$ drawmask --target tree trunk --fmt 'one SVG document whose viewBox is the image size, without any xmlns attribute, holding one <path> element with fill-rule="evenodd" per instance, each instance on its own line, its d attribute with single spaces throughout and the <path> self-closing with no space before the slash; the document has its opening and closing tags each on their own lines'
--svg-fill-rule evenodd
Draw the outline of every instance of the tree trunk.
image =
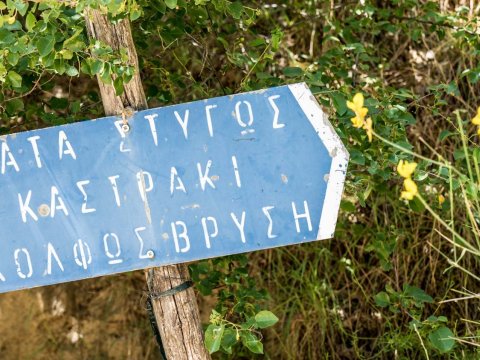
<svg viewBox="0 0 480 360">
<path fill-rule="evenodd" d="M 198 307 L 193 289 L 188 289 L 165 296 L 152 298 L 152 303 L 167 360 L 196 360 L 211 359 L 205 347 L 203 341 L 203 333 L 200 322 Z M 86 25 L 89 36 L 111 46 L 114 51 L 123 48 L 127 50 L 130 64 L 135 67 L 135 75 L 129 83 L 124 85 L 124 93 L 120 96 L 116 96 L 113 86 L 104 84 L 99 78 L 98 82 L 106 115 L 120 115 L 128 106 L 134 110 L 147 109 L 147 102 L 141 81 L 138 60 L 132 36 L 129 21 L 125 19 L 115 24 L 110 23 L 106 17 L 96 10 L 89 10 L 86 14 Z M 188 267 L 184 264 L 151 269 L 147 273 L 149 291 L 153 294 L 160 294 L 173 288 L 189 280 Z"/>
</svg>

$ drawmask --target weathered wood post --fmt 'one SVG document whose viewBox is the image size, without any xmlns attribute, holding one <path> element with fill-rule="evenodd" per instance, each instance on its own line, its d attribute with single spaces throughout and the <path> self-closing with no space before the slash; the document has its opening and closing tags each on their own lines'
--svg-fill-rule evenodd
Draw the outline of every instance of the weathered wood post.
<svg viewBox="0 0 480 360">
<path fill-rule="evenodd" d="M 171 291 L 189 280 L 188 265 L 180 264 L 151 269 L 147 273 L 149 290 L 152 295 L 152 302 L 164 349 L 168 360 L 175 360 L 192 359 L 196 360 L 211 359 L 205 347 L 203 341 L 203 336 L 195 294 L 192 288 L 185 289 L 179 292 Z M 139 72 L 138 60 L 131 32 L 129 21 L 125 19 L 115 24 L 110 23 L 107 18 L 98 11 L 90 9 L 86 13 L 86 25 L 89 36 L 111 46 L 113 50 L 126 49 L 128 53 L 130 65 L 135 66 L 135 75 L 129 83 L 124 85 L 124 93 L 120 96 L 116 96 L 113 86 L 104 84 L 100 79 L 98 79 L 102 100 L 106 115 L 121 115 L 128 108 L 139 110 L 148 108 Z"/>
</svg>

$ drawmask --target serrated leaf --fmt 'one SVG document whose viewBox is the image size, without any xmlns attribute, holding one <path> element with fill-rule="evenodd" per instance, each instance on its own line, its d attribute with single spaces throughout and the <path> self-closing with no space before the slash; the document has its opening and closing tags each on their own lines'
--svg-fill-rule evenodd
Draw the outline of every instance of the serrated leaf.
<svg viewBox="0 0 480 360">
<path fill-rule="evenodd" d="M 277 323 L 279 319 L 275 316 L 272 312 L 264 310 L 265 311 L 261 311 L 255 315 L 255 320 L 258 327 L 262 329 L 272 326 Z"/>
<path fill-rule="evenodd" d="M 225 327 L 222 323 L 222 325 L 216 325 L 210 324 L 207 329 L 205 333 L 205 345 L 210 354 L 217 352 L 220 348 Z"/>
<path fill-rule="evenodd" d="M 22 78 L 19 74 L 12 70 L 8 72 L 7 77 L 13 87 L 21 87 L 22 83 Z"/>
<path fill-rule="evenodd" d="M 442 326 L 429 334 L 428 337 L 433 347 L 441 353 L 445 353 L 449 351 L 453 348 L 455 344 L 454 335 L 452 331 L 448 327 Z"/>
<path fill-rule="evenodd" d="M 433 303 L 433 298 L 427 294 L 423 290 L 419 288 L 414 286 L 406 285 L 405 290 L 405 294 L 412 297 L 415 301 L 423 303 L 423 302 L 432 303 Z"/>
</svg>

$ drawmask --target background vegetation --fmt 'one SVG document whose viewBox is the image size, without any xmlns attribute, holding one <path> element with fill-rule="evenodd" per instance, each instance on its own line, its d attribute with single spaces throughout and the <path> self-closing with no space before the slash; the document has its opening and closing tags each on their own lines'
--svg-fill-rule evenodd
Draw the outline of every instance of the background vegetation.
<svg viewBox="0 0 480 360">
<path fill-rule="evenodd" d="M 477 113 L 480 73 L 479 6 L 476 1 L 374 0 L 331 0 L 244 2 L 221 0 L 124 0 L 38 1 L 0 0 L 0 135 L 103 116 L 95 74 L 121 91 L 121 85 L 129 80 L 133 71 L 124 58 L 102 44 L 88 42 L 83 17 L 84 6 L 91 5 L 109 13 L 113 21 L 126 17 L 132 21 L 142 76 L 150 107 L 182 102 L 305 80 L 315 94 L 351 153 L 349 173 L 335 239 L 326 241 L 191 264 L 204 323 L 227 328 L 216 358 L 321 359 L 343 359 L 480 358 L 479 295 L 480 225 L 478 192 L 480 178 L 477 127 L 470 121 Z M 0 354 L 2 359 L 51 359 L 115 358 L 153 359 L 159 356 L 145 311 L 145 284 L 140 272 L 0 295 Z M 365 129 L 353 127 L 347 101 L 362 92 L 375 133 L 370 143 Z M 420 192 L 410 201 L 400 199 L 403 179 L 395 172 L 399 159 L 418 162 L 413 178 Z M 266 308 L 280 319 L 277 324 L 264 331 L 247 331 L 237 343 L 229 329 L 251 329 L 254 316 Z M 270 326 L 276 319 L 263 311 L 264 319 Z"/>
</svg>

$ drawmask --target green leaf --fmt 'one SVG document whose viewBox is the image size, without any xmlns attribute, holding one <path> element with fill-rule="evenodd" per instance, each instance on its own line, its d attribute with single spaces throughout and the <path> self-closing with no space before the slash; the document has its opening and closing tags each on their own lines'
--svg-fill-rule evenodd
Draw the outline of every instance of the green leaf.
<svg viewBox="0 0 480 360">
<path fill-rule="evenodd" d="M 63 48 L 66 49 L 70 50 L 73 52 L 77 52 L 82 50 L 86 45 L 80 36 L 82 34 L 83 30 L 82 28 L 76 31 L 70 38 L 66 39 L 63 43 Z"/>
<path fill-rule="evenodd" d="M 7 77 L 9 80 L 12 86 L 17 88 L 22 86 L 22 78 L 19 74 L 12 70 L 8 72 Z"/>
<path fill-rule="evenodd" d="M 222 323 L 222 325 L 216 325 L 210 324 L 207 329 L 205 333 L 205 345 L 210 354 L 217 352 L 220 348 L 225 327 Z"/>
<path fill-rule="evenodd" d="M 55 38 L 54 37 L 49 35 L 41 38 L 36 42 L 36 46 L 39 52 L 40 56 L 44 57 L 51 53 L 53 51 L 55 42 Z"/>
<path fill-rule="evenodd" d="M 245 344 L 246 347 L 252 352 L 256 354 L 263 354 L 263 344 L 258 340 L 254 340 L 256 341 L 247 341 Z"/>
<path fill-rule="evenodd" d="M 25 15 L 27 11 L 29 6 L 29 2 L 28 1 L 22 2 L 24 1 L 15 1 L 14 4 L 15 8 L 17 9 L 20 14 L 20 15 L 25 16 Z"/>
<path fill-rule="evenodd" d="M 69 104 L 69 103 L 68 99 L 64 98 L 62 98 L 52 97 L 50 100 L 50 107 L 55 110 L 62 110 L 67 108 Z"/>
<path fill-rule="evenodd" d="M 165 0 L 165 4 L 168 8 L 173 9 L 175 9 L 177 5 L 177 0 Z"/>
<path fill-rule="evenodd" d="M 365 158 L 363 154 L 358 150 L 353 149 L 351 150 L 350 151 L 350 159 L 352 163 L 359 165 L 365 165 Z"/>
<path fill-rule="evenodd" d="M 386 307 L 390 305 L 390 299 L 389 295 L 385 292 L 380 292 L 374 296 L 374 299 L 377 306 L 382 307 Z"/>
<path fill-rule="evenodd" d="M 7 59 L 10 65 L 14 66 L 17 65 L 20 56 L 19 55 L 19 54 L 11 52 L 9 52 L 7 56 Z"/>
<path fill-rule="evenodd" d="M 76 67 L 72 66 L 69 66 L 66 71 L 66 74 L 69 76 L 74 77 L 72 76 L 77 76 L 79 73 Z"/>
<path fill-rule="evenodd" d="M 32 31 L 32 30 L 36 24 L 37 21 L 35 17 L 32 13 L 28 13 L 27 17 L 26 15 L 25 25 L 28 32 Z"/>
<path fill-rule="evenodd" d="M 6 111 L 8 115 L 12 116 L 17 115 L 20 111 L 24 110 L 24 104 L 22 100 L 23 99 L 18 98 L 16 99 L 10 100 L 6 102 Z"/>
<path fill-rule="evenodd" d="M 255 321 L 259 328 L 263 329 L 272 326 L 277 323 L 279 319 L 275 316 L 272 312 L 264 310 L 265 311 L 261 311 L 255 315 Z"/>
<path fill-rule="evenodd" d="M 136 8 L 132 8 L 130 11 L 129 18 L 130 16 L 130 21 L 134 21 L 138 19 L 142 15 L 142 11 L 140 9 Z"/>
<path fill-rule="evenodd" d="M 123 84 L 123 79 L 119 76 L 114 80 L 113 84 L 115 91 L 116 95 L 119 96 L 122 94 L 123 94 L 124 90 Z"/>
<path fill-rule="evenodd" d="M 243 11 L 243 7 L 242 3 L 237 1 L 238 2 L 233 2 L 228 5 L 228 12 L 236 19 L 240 19 Z"/>
<path fill-rule="evenodd" d="M 256 354 L 263 354 L 263 345 L 254 334 L 249 331 L 243 331 L 241 335 L 242 343 L 252 352 Z"/>
<path fill-rule="evenodd" d="M 348 212 L 352 212 L 356 211 L 356 209 L 355 205 L 351 202 L 346 200 L 342 200 L 340 206 L 343 211 Z"/>
<path fill-rule="evenodd" d="M 227 353 L 232 354 L 232 348 L 237 342 L 237 333 L 234 329 L 227 328 L 224 332 L 221 344 L 222 349 L 227 352 Z"/>
<path fill-rule="evenodd" d="M 99 60 L 95 60 L 91 62 L 90 63 L 90 69 L 93 75 L 94 74 L 98 74 L 103 72 L 104 66 L 104 62 Z"/>
<path fill-rule="evenodd" d="M 303 75 L 304 73 L 303 69 L 302 69 L 298 67 L 287 67 L 283 69 L 283 74 L 288 77 L 299 77 Z"/>
<path fill-rule="evenodd" d="M 433 298 L 427 294 L 421 289 L 417 287 L 408 285 L 406 285 L 405 290 L 404 289 L 406 295 L 411 297 L 416 301 L 421 303 L 425 302 L 429 303 L 433 303 Z"/>
<path fill-rule="evenodd" d="M 453 348 L 455 344 L 454 335 L 452 331 L 448 327 L 442 326 L 429 334 L 428 337 L 433 347 L 441 353 L 445 353 L 449 351 Z"/>
<path fill-rule="evenodd" d="M 335 108 L 337 113 L 341 116 L 343 116 L 348 110 L 348 109 L 346 105 L 346 100 L 344 96 L 342 94 L 338 92 L 334 92 L 331 96 L 332 96 L 333 104 Z"/>
</svg>

